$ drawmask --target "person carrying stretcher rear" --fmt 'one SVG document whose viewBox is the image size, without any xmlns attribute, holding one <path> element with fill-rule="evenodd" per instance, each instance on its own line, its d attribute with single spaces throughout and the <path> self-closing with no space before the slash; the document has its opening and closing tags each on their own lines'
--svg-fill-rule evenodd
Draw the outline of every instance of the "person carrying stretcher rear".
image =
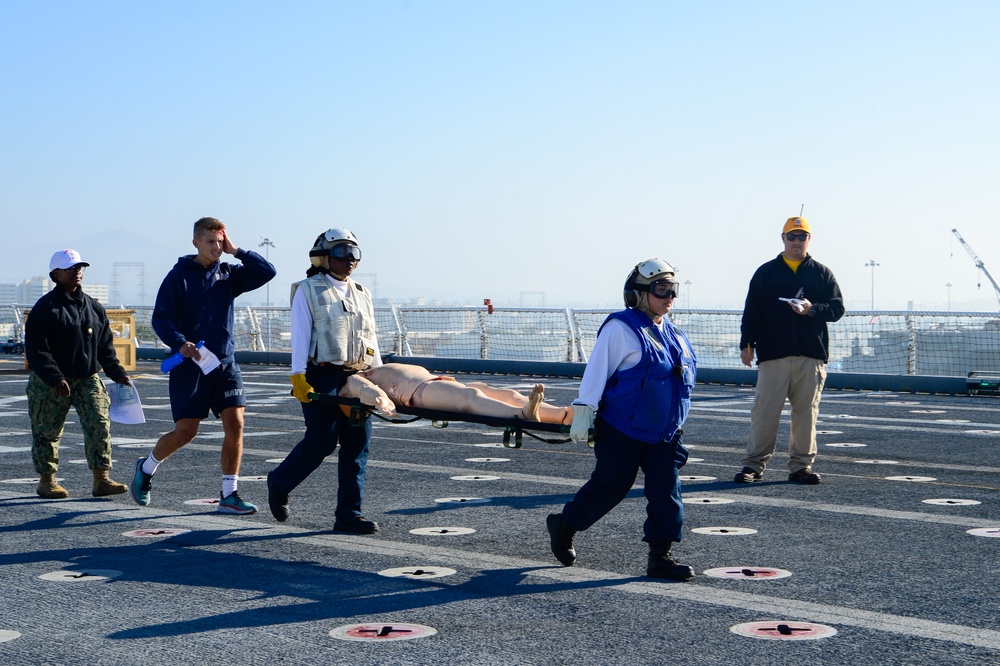
<svg viewBox="0 0 1000 666">
<path fill-rule="evenodd" d="M 306 279 L 292 285 L 291 304 L 291 373 L 292 393 L 301 402 L 306 428 L 303 438 L 279 465 L 267 475 L 269 509 L 277 521 L 284 522 L 289 516 L 289 494 L 340 446 L 337 469 L 338 488 L 333 531 L 357 534 L 372 534 L 379 531 L 379 524 L 361 515 L 372 425 L 370 417 L 353 426 L 338 406 L 312 400 L 310 393 L 333 393 L 341 389 L 351 374 L 382 364 L 377 341 L 374 311 L 370 292 L 349 277 L 361 260 L 361 251 L 356 237 L 347 229 L 333 228 L 319 235 L 309 253 L 311 265 Z"/>
</svg>

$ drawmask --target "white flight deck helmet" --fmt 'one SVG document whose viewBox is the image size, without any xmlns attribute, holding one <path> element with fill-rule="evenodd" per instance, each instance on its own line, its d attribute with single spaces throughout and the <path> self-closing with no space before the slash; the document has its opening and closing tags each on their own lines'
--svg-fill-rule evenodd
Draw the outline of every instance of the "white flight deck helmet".
<svg viewBox="0 0 1000 666">
<path fill-rule="evenodd" d="M 354 257 L 359 263 L 361 259 L 361 252 L 357 238 L 351 231 L 343 228 L 331 228 L 318 236 L 309 254 L 311 265 L 317 269 L 321 269 L 337 277 L 342 277 L 333 273 L 330 268 L 329 257 L 334 256 L 345 257 L 349 255 Z"/>
<path fill-rule="evenodd" d="M 623 288 L 623 296 L 626 307 L 641 310 L 653 317 L 648 305 L 648 295 L 652 290 L 655 295 L 662 298 L 672 294 L 676 299 L 680 294 L 679 284 L 674 278 L 677 270 L 666 261 L 657 258 L 653 258 L 638 263 L 629 275 Z"/>
</svg>

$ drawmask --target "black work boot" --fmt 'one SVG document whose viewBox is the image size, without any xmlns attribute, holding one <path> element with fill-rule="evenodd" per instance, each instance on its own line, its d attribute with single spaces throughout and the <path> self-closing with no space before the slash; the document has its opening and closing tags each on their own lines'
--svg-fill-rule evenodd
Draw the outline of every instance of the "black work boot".
<svg viewBox="0 0 1000 666">
<path fill-rule="evenodd" d="M 572 566 L 576 559 L 576 555 L 573 545 L 573 538 L 575 531 L 566 527 L 562 520 L 562 513 L 547 515 L 546 524 L 550 537 L 550 545 L 553 554 L 559 562 L 566 566 Z"/>
<path fill-rule="evenodd" d="M 647 576 L 651 577 L 681 581 L 693 578 L 695 573 L 692 567 L 680 563 L 670 556 L 671 541 L 650 542 L 650 548 L 647 567 Z"/>
<path fill-rule="evenodd" d="M 268 502 L 270 511 L 275 519 L 280 522 L 285 522 L 289 516 L 289 498 L 287 494 L 278 493 L 274 488 L 270 471 L 267 476 Z"/>
</svg>

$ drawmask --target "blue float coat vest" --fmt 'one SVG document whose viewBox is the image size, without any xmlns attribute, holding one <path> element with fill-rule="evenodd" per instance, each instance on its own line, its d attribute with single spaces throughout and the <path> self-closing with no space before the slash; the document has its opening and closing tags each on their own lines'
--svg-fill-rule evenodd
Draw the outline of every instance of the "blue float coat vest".
<svg viewBox="0 0 1000 666">
<path fill-rule="evenodd" d="M 606 384 L 599 408 L 599 415 L 620 432 L 640 441 L 653 444 L 671 440 L 684 423 L 690 410 L 690 398 L 696 375 L 696 358 L 686 335 L 665 319 L 660 329 L 644 312 L 636 309 L 629 309 L 609 315 L 601 328 L 614 318 L 628 325 L 638 337 L 642 351 L 642 358 L 636 366 L 625 370 L 616 370 Z"/>
</svg>

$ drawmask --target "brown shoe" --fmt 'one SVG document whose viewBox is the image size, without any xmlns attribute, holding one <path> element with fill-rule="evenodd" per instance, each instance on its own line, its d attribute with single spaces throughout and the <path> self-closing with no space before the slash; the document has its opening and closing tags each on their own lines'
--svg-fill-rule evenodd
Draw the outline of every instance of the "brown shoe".
<svg viewBox="0 0 1000 666">
<path fill-rule="evenodd" d="M 36 491 L 39 496 L 45 499 L 57 499 L 68 498 L 69 492 L 56 481 L 53 474 L 42 474 Z"/>
<path fill-rule="evenodd" d="M 788 481 L 794 483 L 812 485 L 818 484 L 821 482 L 821 478 L 818 473 L 812 472 L 810 468 L 804 468 L 789 474 Z"/>
<path fill-rule="evenodd" d="M 118 483 L 110 479 L 108 470 L 101 470 L 95 469 L 93 472 L 94 479 L 92 493 L 93 497 L 102 497 L 126 493 L 128 489 L 125 484 Z"/>
</svg>

